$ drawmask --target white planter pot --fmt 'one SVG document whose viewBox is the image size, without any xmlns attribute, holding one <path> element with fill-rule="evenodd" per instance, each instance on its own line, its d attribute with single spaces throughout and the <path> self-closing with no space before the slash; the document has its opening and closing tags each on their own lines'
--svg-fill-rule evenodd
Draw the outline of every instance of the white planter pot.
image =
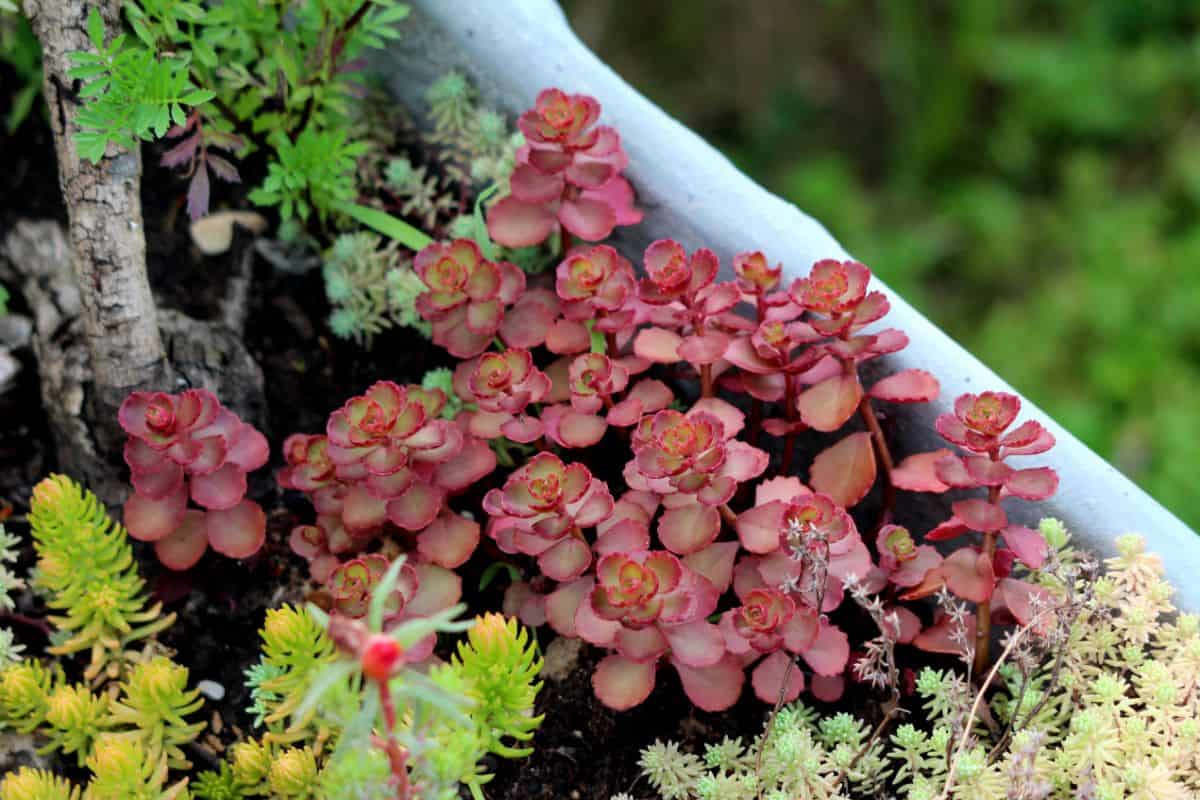
<svg viewBox="0 0 1200 800">
<path fill-rule="evenodd" d="M 594 95 L 603 106 L 602 121 L 618 128 L 631 161 L 627 173 L 647 214 L 643 224 L 620 230 L 615 243 L 636 261 L 648 242 L 668 236 L 691 248 L 712 247 L 728 271 L 734 254 L 758 248 L 796 277 L 819 258 L 848 258 L 844 249 L 817 221 L 755 183 L 706 142 L 633 89 L 580 42 L 554 0 L 410 0 L 414 15 L 405 25 L 403 38 L 376 62 L 395 96 L 412 108 L 424 108 L 422 94 L 428 84 L 451 68 L 467 73 L 488 104 L 513 116 L 531 106 L 538 91 L 548 86 Z M 1149 548 L 1163 557 L 1180 608 L 1200 612 L 1200 539 L 1193 531 L 1026 399 L 1021 418 L 1034 417 L 1046 425 L 1059 441 L 1052 451 L 1029 462 L 1052 465 L 1062 478 L 1058 492 L 1049 502 L 1013 504 L 1012 517 L 1030 522 L 1047 515 L 1063 519 L 1080 543 L 1105 556 L 1113 553 L 1113 537 L 1130 531 L 1145 535 Z M 937 402 L 897 408 L 890 434 L 898 457 L 943 446 L 932 425 L 962 392 L 1013 389 L 885 285 L 892 306 L 886 325 L 904 330 L 912 340 L 908 348 L 883 362 L 888 372 L 916 366 L 930 371 L 940 379 L 943 391 Z M 917 506 L 930 527 L 950 515 L 946 498 L 925 495 Z M 675 53 L 671 57 L 701 58 L 703 54 Z"/>
</svg>

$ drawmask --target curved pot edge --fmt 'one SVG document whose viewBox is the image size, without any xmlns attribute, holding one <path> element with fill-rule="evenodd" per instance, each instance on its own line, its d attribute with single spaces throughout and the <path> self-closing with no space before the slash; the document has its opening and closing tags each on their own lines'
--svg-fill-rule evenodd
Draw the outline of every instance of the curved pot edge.
<svg viewBox="0 0 1200 800">
<path fill-rule="evenodd" d="M 486 102 L 511 115 L 529 107 L 538 90 L 551 85 L 595 95 L 603 105 L 603 120 L 619 129 L 631 162 L 627 172 L 648 215 L 645 222 L 614 237 L 625 252 L 640 252 L 651 240 L 670 236 L 691 249 L 704 245 L 716 251 L 727 270 L 735 253 L 759 248 L 794 275 L 821 258 L 846 258 L 846 252 L 821 224 L 755 183 L 715 149 L 631 87 L 597 57 L 573 34 L 561 9 L 553 0 L 507 0 L 503 3 L 481 3 L 470 0 L 413 0 L 413 14 L 402 40 L 376 61 L 394 94 L 413 108 L 423 107 L 422 90 L 451 67 L 468 72 Z M 1200 610 L 1200 540 L 1191 529 L 1024 397 L 1022 415 L 1043 421 L 1059 442 L 1041 461 L 1057 468 L 1061 479 L 1059 491 L 1050 501 L 1014 510 L 1013 517 L 1032 523 L 1040 516 L 1054 516 L 1066 523 L 1080 543 L 1106 556 L 1114 554 L 1113 537 L 1130 531 L 1144 534 L 1148 549 L 1162 556 L 1181 610 Z M 904 330 L 912 339 L 908 348 L 884 361 L 891 371 L 918 366 L 938 375 L 943 393 L 935 403 L 906 407 L 893 417 L 898 456 L 943 446 L 931 423 L 960 393 L 988 389 L 1016 391 L 880 281 L 893 306 L 886 325 Z"/>
</svg>

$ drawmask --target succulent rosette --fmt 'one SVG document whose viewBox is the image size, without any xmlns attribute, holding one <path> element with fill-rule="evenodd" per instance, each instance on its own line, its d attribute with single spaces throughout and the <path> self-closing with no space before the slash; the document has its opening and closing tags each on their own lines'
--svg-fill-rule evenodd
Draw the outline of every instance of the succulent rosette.
<svg viewBox="0 0 1200 800">
<path fill-rule="evenodd" d="M 500 330 L 505 318 L 505 310 L 521 297 L 525 287 L 524 272 L 509 262 L 492 262 L 485 259 L 475 243 L 467 239 L 460 239 L 447 243 L 432 243 L 417 254 L 412 267 L 427 289 L 417 298 L 417 312 L 431 324 L 433 342 L 459 358 L 470 358 L 484 351 Z"/>
<path fill-rule="evenodd" d="M 523 114 L 517 122 L 527 142 L 517 153 L 517 164 L 510 178 L 510 193 L 490 208 L 487 221 L 490 236 L 507 247 L 521 247 L 539 244 L 560 227 L 584 241 L 598 241 L 607 237 L 617 225 L 637 224 L 643 215 L 633 204 L 633 190 L 621 173 L 629 163 L 618 133 L 609 126 L 597 126 L 601 107 L 595 99 L 583 94 L 569 95 L 557 89 L 546 89 L 537 96 L 535 107 Z"/>
<path fill-rule="evenodd" d="M 691 701 L 704 710 L 722 710 L 735 703 L 745 680 L 739 662 L 726 653 L 720 629 L 706 620 L 731 582 L 736 543 L 722 542 L 683 558 L 664 551 L 649 551 L 648 517 L 640 501 L 622 499 L 623 509 L 610 520 L 594 546 L 599 558 L 595 573 L 565 584 L 544 598 L 544 611 L 551 625 L 563 636 L 578 636 L 595 645 L 615 651 L 598 664 L 592 680 L 597 697 L 610 708 L 622 710 L 641 704 L 655 685 L 657 669 L 664 660 L 675 668 Z"/>
<path fill-rule="evenodd" d="M 721 616 L 720 627 L 727 650 L 747 666 L 754 663 L 751 680 L 756 696 L 764 702 L 775 704 L 781 695 L 789 702 L 797 698 L 805 686 L 804 672 L 797 666 L 792 666 L 793 656 L 800 656 L 815 675 L 831 678 L 842 675 L 850 657 L 849 640 L 845 633 L 825 619 L 818 610 L 794 593 L 770 584 L 763 576 L 760 561 L 753 556 L 739 561 L 732 585 L 742 604 Z"/>
<path fill-rule="evenodd" d="M 637 294 L 637 284 L 632 265 L 613 248 L 605 244 L 593 247 L 577 249 L 559 264 L 556 273 L 555 291 L 563 304 L 563 315 L 570 320 L 597 320 L 597 329 L 604 331 L 615 331 L 630 325 L 634 313 L 627 309 L 627 302 Z"/>
<path fill-rule="evenodd" d="M 663 497 L 667 508 L 660 520 L 658 532 L 663 543 L 674 552 L 684 554 L 703 548 L 715 539 L 720 529 L 719 507 L 728 502 L 740 484 L 761 475 L 768 463 L 767 453 L 735 438 L 744 424 L 744 414 L 728 403 L 715 397 L 699 400 L 687 413 L 667 409 L 642 417 L 631 438 L 634 457 L 625 467 L 626 482 L 632 489 L 653 492 Z"/>
<path fill-rule="evenodd" d="M 582 574 L 592 563 L 592 551 L 581 530 L 598 525 L 609 517 L 615 505 L 606 485 L 593 477 L 583 464 L 565 464 L 555 454 L 542 452 L 536 455 L 522 467 L 511 474 L 502 488 L 489 491 L 484 499 L 484 509 L 492 517 L 487 532 L 505 552 L 518 552 L 537 557 L 542 572 L 553 579 L 563 581 L 571 580 Z"/>
<path fill-rule="evenodd" d="M 390 629 L 410 620 L 431 616 L 451 607 L 461 599 L 461 579 L 451 571 L 435 565 L 407 561 L 400 567 L 395 586 L 384 605 L 384 630 Z M 335 569 L 326 581 L 326 589 L 333 602 L 332 617 L 346 620 L 359 620 L 367 615 L 372 594 L 387 572 L 392 562 L 382 554 L 372 553 L 344 562 Z M 405 651 L 406 663 L 418 663 L 431 657 L 436 641 L 436 633 L 430 633 Z"/>
<path fill-rule="evenodd" d="M 500 352 L 490 352 L 470 361 L 461 362 L 455 373 L 455 390 L 461 397 L 475 403 L 479 410 L 469 416 L 469 430 L 472 435 L 487 439 L 503 436 L 520 443 L 532 442 L 543 435 L 543 426 L 539 419 L 526 413 L 526 408 L 531 404 L 542 402 L 551 391 L 551 381 L 544 373 L 536 368 L 529 350 L 513 348 Z"/>
<path fill-rule="evenodd" d="M 212 393 L 200 388 L 177 394 L 133 392 L 120 407 L 117 418 L 128 437 L 124 450 L 134 490 L 124 507 L 124 518 L 131 537 L 154 543 L 159 560 L 171 569 L 186 569 L 198 562 L 208 547 L 232 558 L 245 558 L 257 552 L 265 538 L 265 516 L 259 504 L 245 498 L 248 473 L 265 465 L 270 451 L 264 435 L 223 407 Z M 188 509 L 189 499 L 204 510 Z"/>
<path fill-rule="evenodd" d="M 575 357 L 571 362 L 568 373 L 571 405 L 577 411 L 594 414 L 602 410 L 606 404 L 613 405 L 611 398 L 614 394 L 624 391 L 629 381 L 629 371 L 623 364 L 598 353 L 588 353 Z"/>
</svg>

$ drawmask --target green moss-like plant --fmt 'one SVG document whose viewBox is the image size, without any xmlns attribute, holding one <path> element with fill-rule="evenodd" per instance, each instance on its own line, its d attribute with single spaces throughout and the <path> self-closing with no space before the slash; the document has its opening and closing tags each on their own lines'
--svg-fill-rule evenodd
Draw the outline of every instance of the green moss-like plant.
<svg viewBox="0 0 1200 800">
<path fill-rule="evenodd" d="M 130 645 L 153 636 L 174 622 L 174 614 L 163 614 L 160 603 L 151 604 L 144 592 L 144 583 L 137 573 L 129 541 L 122 526 L 110 520 L 96 497 L 65 476 L 52 475 L 34 488 L 29 518 L 38 559 L 33 578 L 34 588 L 44 595 L 48 606 L 58 613 L 48 619 L 59 630 L 48 652 L 63 656 L 90 649 L 91 659 L 83 677 L 93 681 L 104 674 L 111 678 L 120 674 Z"/>
<path fill-rule="evenodd" d="M 197 689 L 187 690 L 188 670 L 164 657 L 160 656 L 137 665 L 120 686 L 120 696 L 112 702 L 109 724 L 120 732 L 110 734 L 114 738 L 135 743 L 153 760 L 164 757 L 169 768 L 186 769 L 192 766 L 181 748 L 196 738 L 204 727 L 204 723 L 189 723 L 184 719 L 204 704 Z"/>
<path fill-rule="evenodd" d="M 311 711 L 303 717 L 293 716 L 305 697 L 318 673 L 335 659 L 333 644 L 323 630 L 307 612 L 289 605 L 269 611 L 260 632 L 262 653 L 259 663 L 247 673 L 254 703 L 252 710 L 268 729 L 265 740 L 278 743 L 313 742 L 318 749 L 329 733 L 327 727 L 314 720 L 315 714 Z"/>
<path fill-rule="evenodd" d="M 401 257 L 397 243 L 393 242 L 384 245 L 380 237 L 367 231 L 339 236 L 326 254 L 323 270 L 327 295 L 333 308 L 329 321 L 331 331 L 340 338 L 351 339 L 368 348 L 374 336 L 396 325 L 411 328 L 428 337 L 430 327 L 418 314 L 415 307 L 416 298 L 425 288 L 413 271 L 409 262 Z"/>
<path fill-rule="evenodd" d="M 79 790 L 67 780 L 48 771 L 23 766 L 5 778 L 0 784 L 0 800 L 79 800 Z"/>
</svg>

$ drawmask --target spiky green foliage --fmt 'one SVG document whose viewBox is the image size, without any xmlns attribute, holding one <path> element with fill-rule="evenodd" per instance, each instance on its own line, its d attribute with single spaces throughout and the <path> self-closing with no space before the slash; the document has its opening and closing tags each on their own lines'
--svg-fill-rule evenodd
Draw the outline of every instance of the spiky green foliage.
<svg viewBox="0 0 1200 800">
<path fill-rule="evenodd" d="M 96 497 L 65 476 L 54 475 L 40 482 L 34 489 L 29 518 L 38 559 L 32 585 L 45 597 L 48 607 L 58 613 L 48 618 L 58 631 L 48 652 L 63 656 L 90 649 L 91 660 L 83 675 L 91 681 L 104 673 L 111 677 L 119 674 L 129 646 L 156 634 L 174 622 L 174 614 L 162 614 L 160 603 L 150 604 L 143 590 L 145 585 L 137 573 L 129 541 L 122 526 L 109 519 Z"/>
<path fill-rule="evenodd" d="M 92 779 L 84 793 L 84 800 L 187 800 L 186 779 L 168 786 L 168 765 L 165 755 L 156 756 L 142 747 L 138 741 L 109 735 L 99 739 L 86 764 L 93 774 Z"/>
<path fill-rule="evenodd" d="M 62 685 L 48 695 L 43 732 L 50 740 L 41 752 L 59 751 L 65 755 L 75 755 L 78 765 L 82 766 L 86 761 L 97 739 L 109 725 L 109 700 L 107 696 L 96 695 L 85 687 L 77 685 Z"/>
<path fill-rule="evenodd" d="M 1200 796 L 1200 615 L 1175 613 L 1159 559 L 1144 552 L 1144 543 L 1134 535 L 1117 539 L 1119 554 L 1106 562 L 1107 573 L 1096 579 L 1082 555 L 1074 552 L 1062 523 L 1050 520 L 1040 526 L 1055 550 L 1044 575 L 1034 577 L 1058 599 L 1053 623 L 1025 630 L 1007 646 L 999 684 L 981 690 L 953 671 L 925 667 L 918 676 L 911 709 L 921 724 L 903 723 L 884 738 L 871 739 L 871 726 L 843 712 L 823 717 L 797 703 L 782 709 L 761 738 L 745 747 L 735 740 L 708 747 L 703 760 L 671 743 L 656 743 L 644 750 L 639 765 L 663 800 L 899 797 L 908 800 L 1060 800 L 1094 799 L 1181 800 Z M 986 713 L 971 715 L 976 701 L 986 706 Z"/>
<path fill-rule="evenodd" d="M 319 673 L 335 660 L 333 645 L 325 632 L 307 612 L 290 605 L 268 611 L 260 633 L 262 653 L 259 663 L 247 673 L 253 701 L 252 710 L 268 729 L 266 740 L 284 743 L 305 742 L 320 744 L 329 733 L 310 710 L 305 716 L 294 716 Z"/>
<path fill-rule="evenodd" d="M 0 800 L 79 800 L 79 790 L 64 778 L 48 771 L 23 766 L 5 778 L 0 784 Z"/>
<path fill-rule="evenodd" d="M 0 524 L 0 611 L 12 611 L 15 606 L 12 594 L 25 586 L 24 581 L 12 572 L 10 567 L 17 559 L 17 550 L 20 540 L 14 535 L 10 534 Z M 8 627 L 0 626 L 0 669 L 21 659 L 23 655 L 24 647 L 15 641 L 13 632 Z"/>
<path fill-rule="evenodd" d="M 410 262 L 401 256 L 398 244 L 393 241 L 385 245 L 379 236 L 365 231 L 339 236 L 326 254 L 323 272 L 327 296 L 333 309 L 328 322 L 335 335 L 369 347 L 373 336 L 395 325 L 409 327 L 428 337 L 431 328 L 416 311 L 416 299 L 425 287 L 412 269 Z"/>
<path fill-rule="evenodd" d="M 543 664 L 527 630 L 512 619 L 491 612 L 476 619 L 476 624 L 468 631 L 466 641 L 459 642 L 451 663 L 460 673 L 466 684 L 466 695 L 473 703 L 471 717 L 486 733 L 488 751 L 509 758 L 525 757 L 534 751 L 532 747 L 513 747 L 504 743 L 503 739 L 510 738 L 518 742 L 529 742 L 545 715 L 534 716 L 532 712 L 536 697 L 543 684 L 537 678 Z"/>
<path fill-rule="evenodd" d="M 204 722 L 188 723 L 185 718 L 199 709 L 204 704 L 197 689 L 187 690 L 188 670 L 164 657 L 158 656 L 149 661 L 137 664 L 121 684 L 119 697 L 112 701 L 109 723 L 116 732 L 109 736 L 122 741 L 131 742 L 143 750 L 154 762 L 162 757 L 171 769 L 185 769 L 191 766 L 181 747 L 194 740 L 204 728 Z"/>
<path fill-rule="evenodd" d="M 344 204 L 354 199 L 355 191 L 353 179 L 354 159 L 365 151 L 365 144 L 347 141 L 345 131 L 338 129 L 322 131 L 307 127 L 294 141 L 279 130 L 270 139 L 276 153 L 276 159 L 268 166 L 268 173 L 262 185 L 249 194 L 251 201 L 260 205 L 278 205 L 281 216 L 285 219 L 295 216 L 306 220 L 313 211 L 323 220 Z"/>
<path fill-rule="evenodd" d="M 231 765 L 227 762 L 223 762 L 217 770 L 211 770 L 200 773 L 190 784 L 193 796 L 200 800 L 243 800 L 246 796 L 234 776 Z"/>
<path fill-rule="evenodd" d="M 10 665 L 0 670 L 0 727 L 11 727 L 22 733 L 30 733 L 44 723 L 49 706 L 49 698 L 54 689 L 63 682 L 61 667 L 56 664 L 47 667 L 38 661 L 30 659 Z"/>
</svg>

